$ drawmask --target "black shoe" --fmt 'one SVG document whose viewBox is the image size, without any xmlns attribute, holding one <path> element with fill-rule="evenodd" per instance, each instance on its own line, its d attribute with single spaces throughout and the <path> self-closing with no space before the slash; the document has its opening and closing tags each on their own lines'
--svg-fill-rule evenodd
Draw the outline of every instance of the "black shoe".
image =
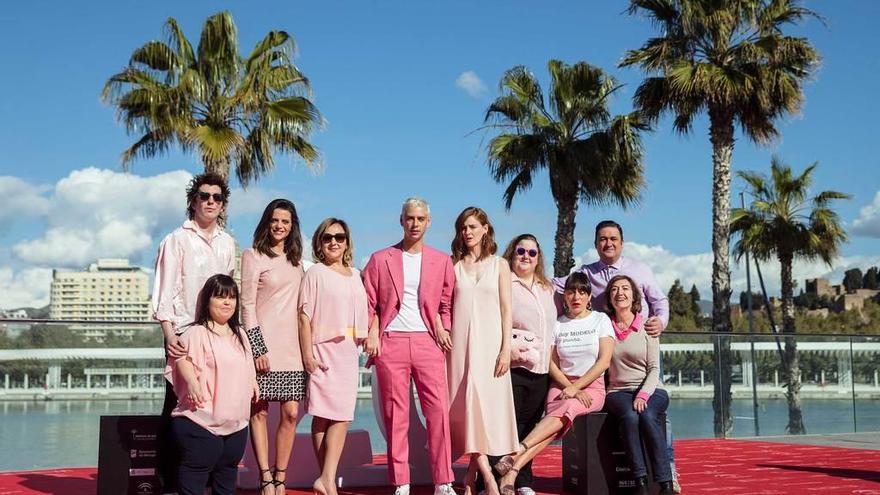
<svg viewBox="0 0 880 495">
<path fill-rule="evenodd" d="M 647 476 L 642 476 L 635 478 L 635 484 L 633 492 L 634 495 L 650 495 L 648 480 Z"/>
<path fill-rule="evenodd" d="M 660 488 L 659 495 L 674 495 L 673 483 L 670 479 L 670 481 L 663 481 L 658 483 Z"/>
</svg>

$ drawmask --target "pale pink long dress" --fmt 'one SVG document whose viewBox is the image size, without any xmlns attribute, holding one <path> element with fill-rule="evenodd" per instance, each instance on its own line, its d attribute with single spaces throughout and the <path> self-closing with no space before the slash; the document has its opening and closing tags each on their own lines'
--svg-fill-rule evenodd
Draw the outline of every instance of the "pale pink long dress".
<svg viewBox="0 0 880 495">
<path fill-rule="evenodd" d="M 297 306 L 301 282 L 304 275 L 302 264 L 294 266 L 282 255 L 270 257 L 251 248 L 244 251 L 241 258 L 241 314 L 255 357 L 267 354 L 271 371 L 257 374 L 262 399 L 280 401 L 293 400 L 300 401 L 305 397 L 305 375 L 299 343 Z"/>
<path fill-rule="evenodd" d="M 358 342 L 366 337 L 368 321 L 367 308 L 367 296 L 358 271 L 353 268 L 350 276 L 344 275 L 319 262 L 307 270 L 301 286 L 299 308 L 310 319 L 313 343 L 313 352 L 316 359 L 327 366 L 326 370 L 317 369 L 309 376 L 306 406 L 306 412 L 314 416 L 337 421 L 353 421 L 357 392 L 359 364 Z"/>
<path fill-rule="evenodd" d="M 494 377 L 495 364 L 502 340 L 502 330 L 499 289 L 499 265 L 502 261 L 498 256 L 491 256 L 481 261 L 482 276 L 478 281 L 465 272 L 461 262 L 454 264 L 456 279 L 453 301 L 452 351 L 448 361 L 448 379 L 450 390 L 450 423 L 453 459 L 463 454 L 478 453 L 496 456 L 508 454 L 516 450 L 518 443 L 514 405 L 509 371 L 500 377 Z"/>
</svg>

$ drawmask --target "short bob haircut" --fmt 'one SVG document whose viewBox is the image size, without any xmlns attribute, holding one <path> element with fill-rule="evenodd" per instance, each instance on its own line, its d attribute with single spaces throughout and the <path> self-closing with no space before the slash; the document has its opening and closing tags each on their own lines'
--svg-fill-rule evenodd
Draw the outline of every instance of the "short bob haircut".
<svg viewBox="0 0 880 495">
<path fill-rule="evenodd" d="M 480 257 L 475 261 L 479 261 L 496 253 L 497 249 L 497 245 L 494 238 L 494 228 L 490 222 L 487 213 L 479 207 L 470 206 L 464 209 L 458 216 L 455 222 L 455 235 L 451 245 L 453 263 L 457 262 L 464 258 L 468 253 L 468 249 L 464 241 L 462 233 L 466 220 L 472 216 L 482 225 L 487 226 L 488 230 L 481 240 L 481 248 Z"/>
<path fill-rule="evenodd" d="M 313 261 L 323 263 L 324 254 L 323 254 L 321 238 L 328 228 L 337 223 L 343 230 L 346 237 L 346 247 L 342 259 L 344 266 L 348 267 L 352 266 L 353 252 L 353 244 L 349 227 L 346 222 L 337 218 L 331 217 L 322 221 L 316 229 L 312 237 L 312 255 Z"/>
<path fill-rule="evenodd" d="M 284 210 L 290 213 L 291 219 L 290 231 L 288 236 L 284 241 L 284 252 L 289 262 L 294 266 L 298 266 L 301 262 L 303 249 L 300 228 L 300 222 L 294 204 L 286 199 L 275 199 L 267 205 L 253 234 L 253 248 L 264 255 L 274 259 L 277 255 L 271 248 L 271 226 L 273 214 L 276 209 Z"/>
<path fill-rule="evenodd" d="M 198 297 L 195 320 L 189 325 L 200 325 L 210 330 L 212 326 L 213 321 L 210 314 L 210 300 L 214 297 L 234 297 L 236 303 L 234 311 L 227 323 L 230 328 L 237 339 L 243 350 L 247 350 L 241 328 L 240 315 L 240 296 L 238 287 L 233 278 L 225 274 L 215 274 L 207 279 L 203 287 L 200 291 Z"/>
<path fill-rule="evenodd" d="M 587 294 L 592 294 L 592 288 L 588 276 L 584 273 L 579 271 L 570 274 L 567 278 L 565 283 L 563 292 L 576 291 L 586 291 Z"/>
<path fill-rule="evenodd" d="M 220 187 L 224 200 L 223 205 L 228 205 L 230 194 L 230 190 L 226 181 L 220 175 L 213 173 L 207 172 L 193 177 L 186 190 L 187 200 L 187 216 L 189 220 L 193 220 L 195 215 L 195 210 L 194 205 L 197 199 L 199 188 L 203 185 L 211 185 Z M 220 216 L 221 220 L 225 220 L 225 212 Z"/>
<path fill-rule="evenodd" d="M 632 296 L 632 305 L 631 309 L 634 314 L 639 314 L 642 309 L 642 298 L 641 291 L 632 278 L 626 275 L 617 275 L 610 279 L 606 286 L 607 302 L 607 313 L 611 316 L 616 316 L 614 307 L 612 303 L 611 290 L 615 283 L 622 281 L 627 281 L 630 285 Z"/>
<path fill-rule="evenodd" d="M 509 242 L 502 256 L 507 261 L 512 272 L 514 271 L 514 267 L 516 255 L 515 252 L 516 247 L 521 241 L 525 240 L 534 242 L 537 248 L 538 254 L 536 259 L 535 276 L 539 284 L 546 288 L 550 288 L 551 284 L 545 273 L 543 251 L 536 237 L 532 234 L 528 233 L 524 233 L 517 236 Z"/>
</svg>

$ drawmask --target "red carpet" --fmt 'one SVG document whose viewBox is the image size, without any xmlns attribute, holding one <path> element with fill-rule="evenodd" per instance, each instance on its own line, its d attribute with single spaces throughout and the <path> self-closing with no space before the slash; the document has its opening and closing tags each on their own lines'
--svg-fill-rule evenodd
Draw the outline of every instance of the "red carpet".
<svg viewBox="0 0 880 495">
<path fill-rule="evenodd" d="M 676 442 L 676 455 L 685 495 L 698 494 L 832 494 L 880 494 L 880 451 L 834 448 L 736 440 L 686 440 Z M 96 468 L 82 468 L 10 473 L 0 473 L 0 495 L 39 494 L 68 495 L 94 495 L 96 491 Z M 561 494 L 561 451 L 551 446 L 535 463 L 536 489 L 545 494 Z M 339 494 L 354 495 L 387 495 L 389 488 L 369 489 L 341 490 Z M 413 495 L 430 495 L 432 490 L 427 487 L 413 490 Z M 291 490 L 288 495 L 308 495 L 308 492 Z"/>
</svg>

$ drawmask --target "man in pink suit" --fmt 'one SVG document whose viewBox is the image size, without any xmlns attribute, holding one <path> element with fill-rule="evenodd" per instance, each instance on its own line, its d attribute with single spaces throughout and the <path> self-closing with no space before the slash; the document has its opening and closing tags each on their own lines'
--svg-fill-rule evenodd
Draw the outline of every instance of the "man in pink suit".
<svg viewBox="0 0 880 495">
<path fill-rule="evenodd" d="M 389 478 L 396 487 L 394 495 L 408 495 L 410 479 L 408 436 L 412 379 L 415 383 L 427 427 L 429 455 L 435 495 L 453 495 L 448 397 L 445 355 L 451 348 L 451 305 L 455 278 L 450 256 L 424 244 L 423 237 L 431 222 L 429 206 L 423 199 L 411 198 L 404 201 L 399 221 L 403 229 L 403 240 L 397 244 L 373 254 L 363 271 L 371 322 L 365 349 L 375 365 L 382 402 L 382 410 L 387 434 Z"/>
</svg>

